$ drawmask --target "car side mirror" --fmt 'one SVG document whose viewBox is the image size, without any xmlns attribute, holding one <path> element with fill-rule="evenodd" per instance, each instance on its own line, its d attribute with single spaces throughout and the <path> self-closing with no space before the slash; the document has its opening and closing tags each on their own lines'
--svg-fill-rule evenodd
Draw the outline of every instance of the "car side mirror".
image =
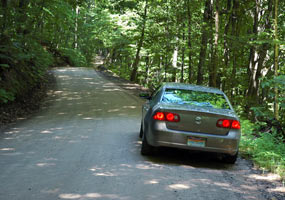
<svg viewBox="0 0 285 200">
<path fill-rule="evenodd" d="M 140 92 L 139 97 L 144 99 L 151 100 L 151 96 L 147 93 L 141 93 Z"/>
</svg>

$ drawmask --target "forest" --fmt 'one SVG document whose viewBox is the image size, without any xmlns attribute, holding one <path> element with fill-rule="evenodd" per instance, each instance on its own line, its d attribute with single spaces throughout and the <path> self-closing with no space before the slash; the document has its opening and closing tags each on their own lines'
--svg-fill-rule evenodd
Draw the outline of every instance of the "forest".
<svg viewBox="0 0 285 200">
<path fill-rule="evenodd" d="M 285 8 L 285 1 L 274 0 L 142 0 L 1 0 L 0 19 L 0 107 L 12 103 L 41 85 L 45 81 L 45 74 L 51 67 L 60 66 L 92 67 L 95 57 L 99 55 L 104 59 L 104 67 L 123 78 L 140 84 L 151 89 L 156 87 L 163 82 L 181 82 L 215 87 L 224 91 L 230 99 L 242 120 L 244 138 L 241 144 L 244 154 L 252 157 L 262 166 L 285 174 L 284 144 L 285 138 L 285 20 L 284 12 Z M 268 151 L 273 148 L 277 150 L 273 153 Z"/>
</svg>

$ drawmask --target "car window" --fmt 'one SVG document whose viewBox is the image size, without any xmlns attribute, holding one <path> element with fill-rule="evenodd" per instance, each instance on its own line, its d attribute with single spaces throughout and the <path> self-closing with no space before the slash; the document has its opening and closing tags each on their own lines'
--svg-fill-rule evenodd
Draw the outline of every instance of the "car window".
<svg viewBox="0 0 285 200">
<path fill-rule="evenodd" d="M 225 98 L 223 94 L 212 93 L 208 92 L 190 90 L 178 89 L 166 89 L 163 95 L 162 102 L 174 104 L 184 104 L 196 106 L 201 107 L 210 107 L 218 109 L 230 109 L 230 107 Z"/>
</svg>

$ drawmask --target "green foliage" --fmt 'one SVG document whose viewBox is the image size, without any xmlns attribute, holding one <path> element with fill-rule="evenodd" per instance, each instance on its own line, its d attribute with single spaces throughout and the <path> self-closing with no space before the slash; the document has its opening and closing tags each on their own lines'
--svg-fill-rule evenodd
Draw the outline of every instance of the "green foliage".
<svg viewBox="0 0 285 200">
<path fill-rule="evenodd" d="M 284 74 L 278 75 L 280 76 L 269 78 L 264 78 L 261 84 L 261 86 L 266 92 L 267 90 L 267 103 L 269 103 L 273 104 L 275 95 L 274 90 L 275 86 L 278 90 L 278 95 L 277 100 L 279 104 L 279 110 L 280 120 L 279 120 L 283 125 L 285 128 L 285 76 Z M 265 110 L 261 113 L 258 114 L 260 115 L 266 115 L 272 117 L 273 113 L 272 114 L 272 110 L 270 114 L 271 107 L 269 105 L 269 107 L 265 112 Z"/>
<path fill-rule="evenodd" d="M 88 0 L 80 0 L 76 1 L 66 0 L 54 0 L 46 1 L 36 0 L 34 1 L 24 1 L 20 4 L 13 1 L 8 1 L 0 5 L 0 64 L 0 87 L 1 91 L 0 100 L 1 103 L 7 103 L 21 97 L 32 90 L 44 81 L 44 75 L 49 67 L 58 64 L 68 64 L 74 66 L 87 66 L 93 59 L 94 54 L 103 46 L 98 47 L 98 39 L 94 38 L 93 30 L 101 24 L 95 24 L 96 20 L 91 16 L 96 12 L 95 8 L 91 6 L 92 2 Z M 104 17 L 102 21 L 107 21 Z"/>
<path fill-rule="evenodd" d="M 62 48 L 58 50 L 60 54 L 62 59 L 68 64 L 72 66 L 81 67 L 87 66 L 87 63 L 86 58 L 79 50 L 66 48 Z"/>
<path fill-rule="evenodd" d="M 16 97 L 12 94 L 14 93 L 8 92 L 5 90 L 0 88 L 0 104 L 3 103 L 7 103 L 9 101 L 13 101 L 15 98 Z"/>
<path fill-rule="evenodd" d="M 279 137 L 275 130 L 272 134 L 268 133 L 257 133 L 256 131 L 259 127 L 252 123 L 248 120 L 242 120 L 242 137 L 240 145 L 240 151 L 243 156 L 251 158 L 255 161 L 258 166 L 267 170 L 272 171 L 279 174 L 285 180 L 285 144 L 281 141 L 285 138 Z"/>
</svg>

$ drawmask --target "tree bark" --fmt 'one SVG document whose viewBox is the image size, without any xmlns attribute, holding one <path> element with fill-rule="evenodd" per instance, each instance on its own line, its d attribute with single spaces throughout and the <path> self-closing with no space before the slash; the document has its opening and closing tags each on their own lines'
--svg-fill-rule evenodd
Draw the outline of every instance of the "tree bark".
<svg viewBox="0 0 285 200">
<path fill-rule="evenodd" d="M 278 75 L 278 65 L 279 49 L 279 45 L 276 43 L 278 39 L 278 4 L 278 0 L 275 0 L 274 3 L 274 36 L 275 40 L 274 49 L 274 77 L 277 77 Z M 278 100 L 279 92 L 278 94 L 278 89 L 275 85 L 274 90 L 274 94 L 275 92 L 274 99 L 274 115 L 276 120 L 279 120 L 279 104 Z"/>
<path fill-rule="evenodd" d="M 171 69 L 172 73 L 172 82 L 176 82 L 176 74 L 177 66 L 178 56 L 179 46 L 178 48 L 179 44 L 178 45 L 179 41 L 178 36 L 176 39 L 176 46 L 174 48 L 172 56 L 172 71 Z"/>
<path fill-rule="evenodd" d="M 269 47 L 270 49 L 270 44 L 268 43 L 263 43 L 255 52 L 253 57 L 251 57 L 251 73 L 249 89 L 248 95 L 251 99 L 254 104 L 262 103 L 258 101 L 258 95 L 260 83 L 260 79 L 262 75 L 261 72 L 264 67 L 264 62 L 268 53 Z M 268 9 L 266 13 L 266 21 L 264 27 L 265 31 L 269 32 L 272 26 L 271 22 L 270 22 L 272 14 L 272 0 L 268 0 Z M 256 0 L 256 6 L 255 21 L 254 30 L 257 35 L 257 28 L 259 19 L 261 16 L 261 12 L 259 7 L 260 1 L 261 0 Z"/>
<path fill-rule="evenodd" d="M 211 20 L 211 1 L 209 0 L 207 0 L 205 4 L 204 12 L 203 17 L 204 24 L 202 28 L 201 46 L 200 49 L 199 60 L 198 67 L 197 80 L 197 84 L 200 85 L 203 83 L 203 68 L 205 64 L 206 53 L 207 49 L 208 35 L 208 29 L 207 31 L 208 25 L 208 21 Z"/>
<path fill-rule="evenodd" d="M 145 32 L 146 21 L 147 15 L 148 4 L 148 0 L 145 0 L 145 4 L 143 17 L 143 21 L 141 33 L 140 40 L 139 39 L 136 55 L 135 60 L 132 67 L 133 67 L 132 73 L 131 74 L 130 81 L 136 81 L 137 76 L 137 72 L 140 59 L 140 52 L 143 45 L 144 38 Z"/>
<path fill-rule="evenodd" d="M 188 50 L 189 48 L 188 57 L 189 61 L 188 66 L 188 81 L 189 83 L 193 82 L 192 79 L 193 74 L 192 71 L 192 45 L 191 38 L 192 40 L 191 36 L 192 28 L 191 29 L 192 22 L 191 17 L 192 17 L 191 13 L 190 0 L 187 0 L 187 8 L 188 24 Z"/>
<path fill-rule="evenodd" d="M 185 58 L 185 47 L 183 44 L 181 55 L 182 53 L 181 64 L 181 75 L 180 82 L 183 83 L 184 81 L 184 74 Z M 185 38 L 185 34 L 184 30 L 185 28 L 185 24 L 183 24 L 183 32 L 182 37 L 183 43 L 184 45 Z"/>
<path fill-rule="evenodd" d="M 239 31 L 237 27 L 237 20 L 238 16 L 239 2 L 238 0 L 233 0 L 233 9 L 231 17 L 232 29 L 232 33 L 230 34 L 236 38 L 238 38 L 239 34 Z M 232 57 L 233 61 L 233 64 L 232 75 L 230 83 L 231 89 L 231 96 L 230 94 L 231 98 L 234 94 L 234 86 L 236 83 L 237 64 L 237 49 L 235 48 L 234 47 L 232 51 L 233 53 Z"/>
<path fill-rule="evenodd" d="M 217 73 L 217 69 L 218 61 L 217 63 L 218 57 L 218 49 L 219 31 L 219 0 L 216 0 L 215 11 L 215 30 L 214 39 L 213 52 L 212 50 L 213 55 L 211 57 L 211 61 L 209 75 L 209 86 L 212 87 L 216 87 Z"/>
<path fill-rule="evenodd" d="M 247 95 L 249 98 L 249 104 L 253 102 L 257 97 L 253 95 L 256 93 L 253 91 L 257 91 L 256 88 L 257 87 L 256 82 L 256 78 L 257 60 L 258 56 L 255 45 L 250 48 L 249 63 L 248 68 L 247 73 L 248 71 L 248 77 L 249 83 Z M 260 16 L 259 5 L 259 0 L 256 0 L 255 6 L 254 17 L 254 21 L 252 33 L 254 34 L 254 39 L 253 37 L 252 41 L 256 40 L 256 38 L 258 34 L 258 24 Z M 247 108 L 246 110 L 248 110 Z"/>
</svg>

